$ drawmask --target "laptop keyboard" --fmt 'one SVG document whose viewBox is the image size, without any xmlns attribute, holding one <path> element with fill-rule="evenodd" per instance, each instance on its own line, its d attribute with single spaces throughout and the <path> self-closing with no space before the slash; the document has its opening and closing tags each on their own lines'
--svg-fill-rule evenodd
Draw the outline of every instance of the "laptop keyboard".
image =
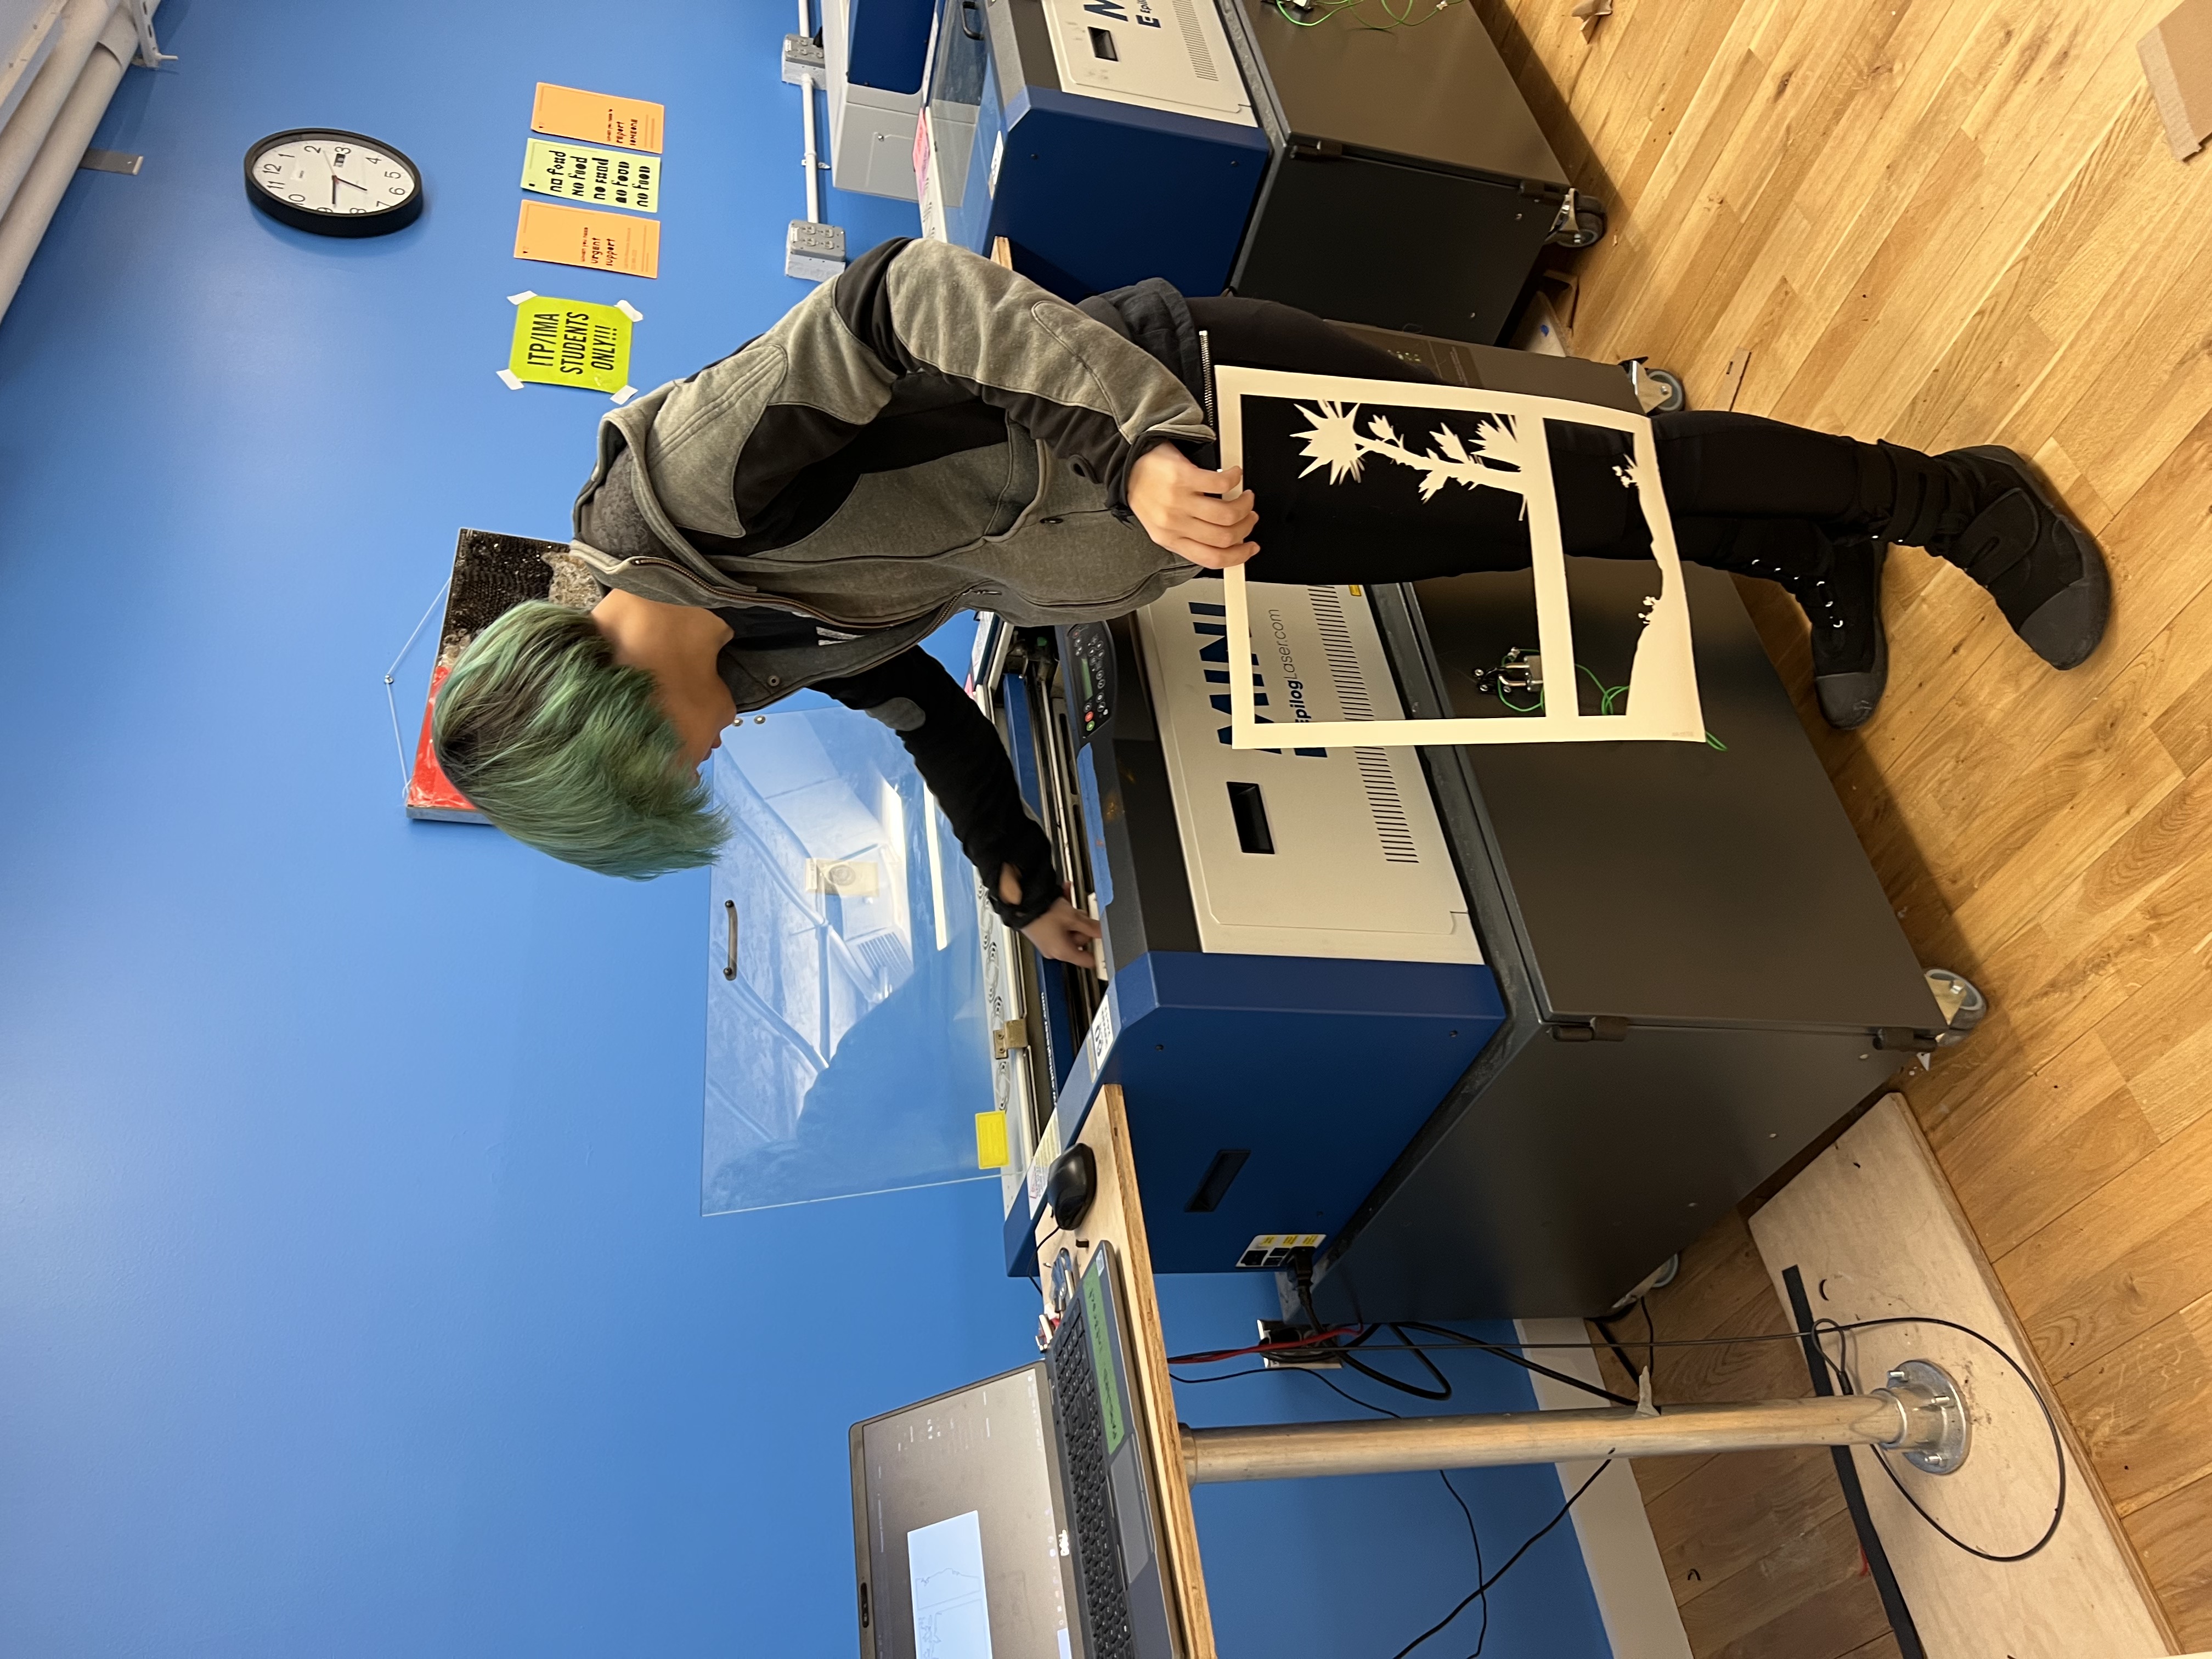
<svg viewBox="0 0 2212 1659">
<path fill-rule="evenodd" d="M 1116 1541 L 1103 1416 L 1090 1351 L 1084 1297 L 1073 1296 L 1053 1339 L 1049 1369 L 1062 1436 L 1077 1547 L 1077 1563 L 1090 1628 L 1090 1659 L 1133 1659 L 1135 1650 Z"/>
</svg>

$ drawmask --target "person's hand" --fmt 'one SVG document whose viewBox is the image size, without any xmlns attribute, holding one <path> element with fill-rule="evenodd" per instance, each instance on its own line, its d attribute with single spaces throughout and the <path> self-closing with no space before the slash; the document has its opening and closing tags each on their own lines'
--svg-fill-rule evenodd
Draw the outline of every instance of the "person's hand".
<svg viewBox="0 0 2212 1659">
<path fill-rule="evenodd" d="M 1243 492 L 1241 466 L 1214 472 L 1196 466 L 1174 443 L 1160 442 L 1140 455 L 1130 469 L 1127 492 L 1129 507 L 1154 544 L 1206 568 L 1218 569 L 1244 563 L 1260 550 L 1249 538 L 1257 517 L 1250 494 Z"/>
<path fill-rule="evenodd" d="M 1097 921 L 1076 909 L 1064 895 L 1048 911 L 1020 930 L 1045 957 L 1089 969 L 1097 963 L 1092 943 L 1101 938 L 1103 931 Z M 999 883 L 1000 896 L 1009 904 L 1019 904 L 1024 889 L 1018 872 L 1010 864 L 1003 866 Z"/>
<path fill-rule="evenodd" d="M 1102 937 L 1101 925 L 1077 909 L 1063 896 L 1046 913 L 1021 930 L 1043 957 L 1087 969 L 1096 966 L 1095 942 Z"/>
</svg>

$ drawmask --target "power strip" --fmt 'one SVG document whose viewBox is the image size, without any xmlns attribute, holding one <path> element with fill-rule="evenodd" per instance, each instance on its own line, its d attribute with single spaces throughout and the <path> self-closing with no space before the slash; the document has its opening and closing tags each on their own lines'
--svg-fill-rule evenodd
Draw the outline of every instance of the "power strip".
<svg viewBox="0 0 2212 1659">
<path fill-rule="evenodd" d="M 1260 1355 L 1264 1370 L 1343 1370 L 1341 1358 L 1326 1356 L 1326 1350 L 1301 1351 L 1287 1349 Z M 1313 1328 L 1303 1324 L 1261 1319 L 1256 1322 L 1261 1343 L 1293 1342 L 1311 1337 Z"/>
</svg>

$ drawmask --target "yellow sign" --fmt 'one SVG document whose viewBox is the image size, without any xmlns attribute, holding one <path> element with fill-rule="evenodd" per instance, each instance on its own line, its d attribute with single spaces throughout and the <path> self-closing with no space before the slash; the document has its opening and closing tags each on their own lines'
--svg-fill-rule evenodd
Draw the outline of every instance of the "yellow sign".
<svg viewBox="0 0 2212 1659">
<path fill-rule="evenodd" d="M 569 208 L 538 201 L 521 204 L 514 257 L 649 277 L 657 277 L 660 226 L 659 221 L 601 210 Z"/>
<path fill-rule="evenodd" d="M 534 139 L 528 141 L 522 186 L 526 190 L 592 205 L 617 207 L 649 213 L 658 211 L 662 163 L 657 156 L 635 155 L 558 141 Z"/>
<path fill-rule="evenodd" d="M 1011 1156 L 1006 1113 L 994 1110 L 975 1114 L 977 1167 L 983 1170 L 1001 1169 L 1010 1163 Z"/>
<path fill-rule="evenodd" d="M 538 83 L 532 123 L 534 131 L 555 137 L 612 144 L 628 149 L 661 152 L 665 106 L 659 103 L 544 83 Z"/>
<path fill-rule="evenodd" d="M 632 317 L 617 306 L 536 295 L 519 302 L 508 368 L 517 380 L 574 386 L 613 394 L 627 387 L 632 340 Z"/>
</svg>

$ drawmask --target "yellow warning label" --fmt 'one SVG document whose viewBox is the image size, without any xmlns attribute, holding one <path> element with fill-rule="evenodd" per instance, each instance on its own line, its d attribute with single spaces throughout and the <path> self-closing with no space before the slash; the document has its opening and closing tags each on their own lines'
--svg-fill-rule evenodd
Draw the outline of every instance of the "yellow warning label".
<svg viewBox="0 0 2212 1659">
<path fill-rule="evenodd" d="M 975 1123 L 977 1168 L 983 1170 L 1002 1169 L 1011 1162 L 1011 1157 L 1006 1113 L 994 1110 L 975 1114 Z"/>
</svg>

